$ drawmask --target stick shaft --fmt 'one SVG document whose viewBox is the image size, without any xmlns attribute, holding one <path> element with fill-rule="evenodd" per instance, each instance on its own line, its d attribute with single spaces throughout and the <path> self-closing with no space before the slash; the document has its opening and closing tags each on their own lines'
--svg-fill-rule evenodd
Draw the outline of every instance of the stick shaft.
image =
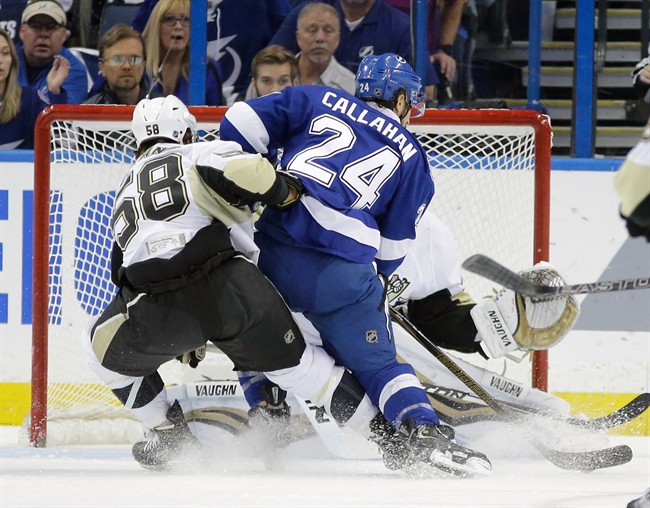
<svg viewBox="0 0 650 508">
<path fill-rule="evenodd" d="M 497 413 L 506 416 L 511 413 L 504 407 L 485 390 L 454 361 L 435 344 L 425 336 L 401 314 L 390 306 L 390 314 L 392 319 L 396 322 L 419 343 L 457 377 L 473 392 L 491 408 Z"/>
<path fill-rule="evenodd" d="M 477 254 L 468 258 L 462 265 L 464 269 L 480 275 L 520 294 L 530 297 L 549 297 L 561 295 L 571 295 L 606 292 L 620 291 L 650 288 L 650 277 L 645 277 L 630 279 L 625 279 L 559 286 L 555 287 L 540 285 L 526 279 L 485 255 Z"/>
</svg>

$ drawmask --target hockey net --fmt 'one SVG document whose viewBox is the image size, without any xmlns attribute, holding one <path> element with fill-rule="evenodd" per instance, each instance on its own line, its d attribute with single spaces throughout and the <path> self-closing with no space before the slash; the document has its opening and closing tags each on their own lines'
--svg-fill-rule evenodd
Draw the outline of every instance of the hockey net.
<svg viewBox="0 0 650 508">
<path fill-rule="evenodd" d="M 32 376 L 32 411 L 26 422 L 31 443 L 38 446 L 60 442 L 79 441 L 81 431 L 76 425 L 97 423 L 83 440 L 102 442 L 133 439 L 117 421 L 129 420 L 129 414 L 87 368 L 79 346 L 83 327 L 109 303 L 115 289 L 110 280 L 110 217 L 116 188 L 133 161 L 133 141 L 128 129 L 133 108 L 126 106 L 64 106 L 51 107 L 40 117 L 36 129 L 35 165 L 33 347 Z M 548 257 L 549 189 L 551 135 L 548 117 L 529 111 L 491 110 L 429 111 L 410 126 L 428 153 L 437 188 L 432 209 L 455 233 L 462 260 L 473 253 L 482 252 L 517 270 Z M 199 137 L 203 140 L 216 139 L 224 108 L 191 108 L 199 123 Z M 479 298 L 492 291 L 492 283 L 465 272 L 470 293 Z M 546 357 L 539 354 L 533 366 L 533 385 L 546 389 Z M 177 370 L 172 368 L 165 380 L 174 384 Z"/>
</svg>

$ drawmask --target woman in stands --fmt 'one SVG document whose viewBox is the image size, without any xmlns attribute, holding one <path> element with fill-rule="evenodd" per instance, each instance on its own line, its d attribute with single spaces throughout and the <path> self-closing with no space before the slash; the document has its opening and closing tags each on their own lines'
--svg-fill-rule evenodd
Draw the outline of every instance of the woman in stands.
<svg viewBox="0 0 650 508">
<path fill-rule="evenodd" d="M 32 149 L 34 142 L 34 127 L 37 116 L 48 104 L 41 99 L 34 88 L 19 85 L 17 81 L 18 73 L 18 59 L 15 46 L 9 34 L 4 30 L 0 28 L 0 149 Z M 70 67 L 68 60 L 61 56 L 56 56 L 54 63 L 47 77 L 48 88 L 51 94 L 52 103 L 67 103 L 67 94 L 61 86 L 68 75 Z"/>
<path fill-rule="evenodd" d="M 147 53 L 146 71 L 152 82 L 152 89 L 156 92 L 155 96 L 164 96 L 173 94 L 186 104 L 189 104 L 190 0 L 160 0 L 153 9 L 143 32 Z M 215 59 L 208 58 L 206 71 L 205 98 L 205 105 L 223 105 L 222 85 Z"/>
</svg>

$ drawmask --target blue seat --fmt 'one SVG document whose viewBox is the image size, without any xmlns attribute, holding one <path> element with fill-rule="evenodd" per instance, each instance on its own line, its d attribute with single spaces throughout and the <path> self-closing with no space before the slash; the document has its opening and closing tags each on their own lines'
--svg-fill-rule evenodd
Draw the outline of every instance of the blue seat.
<svg viewBox="0 0 650 508">
<path fill-rule="evenodd" d="M 73 47 L 68 49 L 83 63 L 86 68 L 88 81 L 88 91 L 91 90 L 94 83 L 97 79 L 99 75 L 99 62 L 98 51 L 99 50 L 81 47 Z"/>
<path fill-rule="evenodd" d="M 98 33 L 98 40 L 114 25 L 118 23 L 124 23 L 130 26 L 140 7 L 140 4 L 129 4 L 116 1 L 117 2 L 106 3 L 102 11 Z"/>
</svg>

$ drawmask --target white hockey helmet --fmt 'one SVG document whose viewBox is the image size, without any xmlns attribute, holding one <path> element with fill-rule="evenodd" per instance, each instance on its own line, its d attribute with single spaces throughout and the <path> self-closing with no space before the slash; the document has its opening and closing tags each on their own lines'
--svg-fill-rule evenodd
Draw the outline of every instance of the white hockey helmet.
<svg viewBox="0 0 650 508">
<path fill-rule="evenodd" d="M 131 124 L 131 129 L 135 137 L 138 149 L 146 140 L 157 139 L 167 139 L 181 144 L 188 128 L 194 138 L 196 127 L 196 119 L 188 110 L 184 103 L 174 95 L 167 96 L 150 99 L 142 99 L 135 107 Z"/>
</svg>

